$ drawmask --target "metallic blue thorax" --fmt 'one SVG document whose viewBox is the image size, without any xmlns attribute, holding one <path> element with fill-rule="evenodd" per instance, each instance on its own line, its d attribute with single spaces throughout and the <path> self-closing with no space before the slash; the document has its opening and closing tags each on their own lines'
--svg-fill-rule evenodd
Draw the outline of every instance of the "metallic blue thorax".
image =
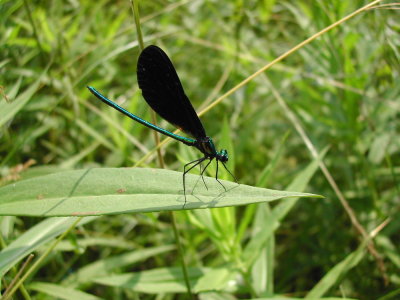
<svg viewBox="0 0 400 300">
<path fill-rule="evenodd" d="M 206 157 L 211 159 L 215 158 L 220 161 L 224 162 L 228 161 L 228 155 L 227 151 L 223 149 L 219 152 L 217 151 L 213 142 L 211 138 L 210 137 L 206 137 L 201 139 L 196 140 L 196 143 L 193 145 L 202 152 Z"/>
</svg>

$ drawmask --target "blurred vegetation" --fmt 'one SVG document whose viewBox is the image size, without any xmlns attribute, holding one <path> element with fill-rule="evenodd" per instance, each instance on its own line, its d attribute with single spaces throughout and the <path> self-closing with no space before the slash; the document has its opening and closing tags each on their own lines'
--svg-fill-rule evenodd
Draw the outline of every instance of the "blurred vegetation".
<svg viewBox="0 0 400 300">
<path fill-rule="evenodd" d="M 277 101 L 277 97 L 284 101 L 319 153 L 327 149 L 323 161 L 358 221 L 368 234 L 389 217 L 389 224 L 372 240 L 376 255 L 362 243 L 364 238 L 354 226 L 324 174 L 317 170 L 304 191 L 324 195 L 325 199 L 301 199 L 273 229 L 255 226 L 268 221 L 275 206 L 263 205 L 201 211 L 178 212 L 176 216 L 188 267 L 212 268 L 215 282 L 239 269 L 228 285 L 216 291 L 200 294 L 201 299 L 243 299 L 284 295 L 292 299 L 304 297 L 311 290 L 320 291 L 314 299 L 323 296 L 364 299 L 400 299 L 400 181 L 400 20 L 398 10 L 384 8 L 372 9 L 355 17 L 304 47 L 250 82 L 202 116 L 204 126 L 219 148 L 230 148 L 230 166 L 240 183 L 276 189 L 287 189 L 315 161 L 285 108 Z M 93 97 L 85 87 L 91 85 L 144 119 L 151 120 L 148 105 L 143 101 L 136 82 L 136 63 L 139 50 L 130 1 L 4 1 L 0 2 L 0 86 L 0 176 L 2 186 L 15 180 L 73 169 L 93 167 L 131 167 L 156 146 L 153 136 L 148 129 L 120 115 Z M 140 1 L 141 23 L 145 44 L 155 44 L 163 48 L 173 61 L 187 94 L 196 108 L 202 108 L 272 60 L 310 36 L 364 5 L 367 1 L 273 1 L 215 1 L 197 0 L 179 1 Z M 49 299 L 53 298 L 73 299 L 161 299 L 186 299 L 185 288 L 180 279 L 180 259 L 175 249 L 170 217 L 163 213 L 108 216 L 86 220 L 61 243 L 25 283 L 24 290 L 17 292 L 18 299 Z M 22 217 L 0 217 L 2 248 L 22 237 L 23 232 L 50 220 Z M 183 164 L 200 155 L 196 151 L 174 142 L 162 148 L 167 169 L 182 171 Z M 252 268 L 238 259 L 246 243 L 260 231 L 274 230 Z M 158 284 L 127 287 L 127 282 L 112 275 L 135 274 L 144 278 L 158 278 Z M 2 277 L 1 287 L 3 291 L 21 267 L 22 261 Z M 107 266 L 105 273 L 87 272 L 93 263 Z M 154 153 L 141 167 L 159 167 Z M 327 290 L 320 289 L 321 279 L 329 283 Z M 40 255 L 48 245 L 44 241 L 37 250 Z M 158 119 L 160 126 L 173 130 L 165 121 Z"/>
</svg>

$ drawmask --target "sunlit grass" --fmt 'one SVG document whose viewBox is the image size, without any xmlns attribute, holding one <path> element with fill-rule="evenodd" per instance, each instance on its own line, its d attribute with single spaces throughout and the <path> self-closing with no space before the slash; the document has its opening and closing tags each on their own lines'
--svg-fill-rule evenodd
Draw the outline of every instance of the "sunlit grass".
<svg viewBox="0 0 400 300">
<path fill-rule="evenodd" d="M 241 184 L 322 194 L 326 199 L 289 199 L 270 206 L 265 204 L 177 213 L 177 220 L 194 291 L 204 295 L 208 286 L 220 299 L 262 297 L 285 294 L 290 297 L 335 297 L 365 299 L 396 299 L 399 294 L 399 245 L 399 140 L 400 91 L 399 72 L 399 19 L 397 10 L 375 9 L 365 12 L 323 35 L 231 94 L 201 117 L 204 126 L 219 148 L 227 148 L 231 156 L 230 166 Z M 151 120 L 148 106 L 142 98 L 136 82 L 136 62 L 139 51 L 130 2 L 44 2 L 4 1 L 0 6 L 0 87 L 0 185 L 12 184 L 16 180 L 68 170 L 96 167 L 128 167 L 138 164 L 142 167 L 159 167 L 155 154 L 145 156 L 155 148 L 153 133 L 102 104 L 87 91 L 86 85 L 94 86 L 126 108 L 146 120 Z M 304 40 L 366 4 L 362 1 L 197 1 L 175 2 L 140 1 L 140 10 L 144 42 L 162 47 L 172 59 L 194 108 L 203 108 L 278 57 Z M 186 299 L 185 287 L 179 273 L 180 259 L 176 251 L 169 217 L 162 213 L 148 213 L 111 216 L 82 220 L 81 225 L 53 250 L 51 255 L 17 293 L 44 298 L 44 294 L 68 297 L 101 297 L 105 299 L 154 299 L 153 293 L 159 293 L 159 299 Z M 6 289 L 23 264 L 17 261 L 33 251 L 40 255 L 56 237 L 71 225 L 51 219 L 44 220 L 22 217 L 1 217 L 1 246 L 26 247 L 16 258 L 10 259 L 12 269 L 3 275 L 2 288 Z M 184 163 L 199 157 L 200 153 L 174 142 L 161 147 L 166 168 L 181 172 Z M 322 172 L 297 126 L 301 127 L 329 172 L 337 190 Z M 374 240 L 373 250 L 363 240 L 389 216 L 390 221 Z M 357 229 L 339 200 L 339 190 L 364 232 Z M 173 130 L 172 126 L 158 118 L 160 126 Z M 209 175 L 216 174 L 212 165 Z M 129 284 L 120 280 L 133 279 Z"/>
</svg>

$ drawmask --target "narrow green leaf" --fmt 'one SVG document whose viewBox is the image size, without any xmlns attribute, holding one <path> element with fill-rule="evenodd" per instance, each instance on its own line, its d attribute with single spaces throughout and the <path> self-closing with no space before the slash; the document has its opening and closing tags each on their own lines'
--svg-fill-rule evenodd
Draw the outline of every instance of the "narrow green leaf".
<svg viewBox="0 0 400 300">
<path fill-rule="evenodd" d="M 282 202 L 275 206 L 267 218 L 264 218 L 262 226 L 259 227 L 257 232 L 252 237 L 247 245 L 243 254 L 243 259 L 249 266 L 253 264 L 263 246 L 268 240 L 279 226 L 281 221 L 289 212 L 297 202 L 299 198 L 292 198 Z M 288 189 L 294 189 L 303 190 L 316 172 L 318 168 L 318 161 L 315 160 L 310 163 L 308 167 L 301 172 L 299 174 L 289 186 Z M 321 157 L 324 157 L 326 152 L 322 151 Z"/>
<path fill-rule="evenodd" d="M 29 288 L 48 295 L 57 299 L 76 300 L 74 299 L 87 300 L 99 300 L 104 298 L 98 297 L 81 291 L 70 288 L 63 287 L 59 285 L 55 284 L 48 283 L 42 282 L 36 282 L 28 286 Z"/>
<path fill-rule="evenodd" d="M 332 268 L 313 288 L 306 296 L 305 299 L 314 299 L 323 296 L 331 288 L 338 283 L 338 282 L 349 270 L 353 268 L 361 261 L 364 256 L 366 251 L 365 249 L 370 241 L 369 239 L 363 241 L 363 243 L 359 246 L 357 250 L 350 254 L 343 260 Z"/>
<path fill-rule="evenodd" d="M 271 296 L 273 297 L 261 298 L 252 298 L 247 300 L 304 300 L 304 298 L 299 298 L 279 296 Z M 354 298 L 340 297 L 325 297 L 323 298 L 313 298 L 313 300 L 358 300 Z"/>
<path fill-rule="evenodd" d="M 0 252 L 0 276 L 4 275 L 8 270 L 26 256 L 34 251 L 39 247 L 51 240 L 55 237 L 62 233 L 71 226 L 72 223 L 77 220 L 74 218 L 49 218 L 36 225 L 27 231 Z M 87 218 L 83 218 L 79 224 L 80 225 L 93 221 L 97 217 L 91 217 Z"/>
<path fill-rule="evenodd" d="M 182 189 L 182 173 L 166 170 L 138 168 L 95 168 L 89 169 L 61 172 L 18 182 L 0 188 L 0 215 L 53 216 L 77 216 L 100 215 L 137 212 L 148 212 L 233 206 L 272 201 L 289 197 L 321 197 L 313 194 L 271 190 L 248 186 L 221 180 L 227 191 L 212 178 L 207 177 L 203 178 L 209 183 L 208 191 L 201 183 L 196 186 L 198 175 L 188 175 L 186 180 L 187 194 L 187 202 L 184 207 L 185 201 Z"/>
<path fill-rule="evenodd" d="M 5 101 L 0 101 L 0 108 L 1 114 L 0 123 L 0 127 L 13 118 L 24 106 L 32 97 L 36 91 L 38 87 L 41 82 L 44 75 L 47 71 L 46 69 L 42 74 L 28 89 L 18 96 L 15 100 L 10 103 L 9 103 Z"/>
<path fill-rule="evenodd" d="M 142 249 L 107 258 L 105 259 L 101 259 L 95 262 L 82 267 L 75 273 L 70 275 L 64 282 L 68 282 L 75 285 L 91 281 L 95 278 L 100 277 L 108 276 L 113 270 L 129 265 L 133 264 L 139 261 L 144 261 L 149 258 L 174 249 L 175 247 L 172 245 L 164 245 L 166 246 L 154 247 L 146 249 Z"/>
<path fill-rule="evenodd" d="M 128 289 L 138 292 L 148 293 L 152 294 L 159 293 L 186 293 L 186 289 L 182 273 L 180 268 L 160 268 L 151 270 L 139 272 L 114 275 L 95 279 L 94 282 L 105 285 Z M 189 276 L 193 289 L 196 293 L 208 291 L 215 291 L 222 290 L 228 287 L 228 283 L 233 280 L 236 273 L 224 268 L 213 269 L 211 268 L 189 268 L 188 270 Z"/>
</svg>

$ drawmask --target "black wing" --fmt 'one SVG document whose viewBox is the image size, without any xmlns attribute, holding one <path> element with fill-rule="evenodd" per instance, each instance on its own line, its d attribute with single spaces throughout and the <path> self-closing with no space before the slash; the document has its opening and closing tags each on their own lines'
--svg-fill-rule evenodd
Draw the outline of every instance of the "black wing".
<svg viewBox="0 0 400 300">
<path fill-rule="evenodd" d="M 137 73 L 138 83 L 144 98 L 151 108 L 163 118 L 169 122 L 197 139 L 202 138 L 206 136 L 204 128 L 187 96 L 185 94 L 181 82 L 171 61 L 163 50 L 156 46 L 150 45 L 143 50 L 138 58 Z"/>
</svg>

